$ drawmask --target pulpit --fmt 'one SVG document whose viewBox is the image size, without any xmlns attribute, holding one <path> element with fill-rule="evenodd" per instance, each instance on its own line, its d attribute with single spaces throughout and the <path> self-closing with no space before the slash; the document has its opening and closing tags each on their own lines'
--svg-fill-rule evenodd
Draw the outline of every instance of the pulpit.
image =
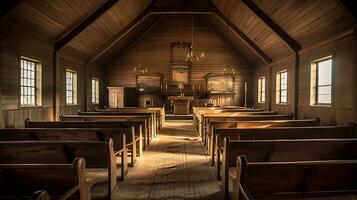
<svg viewBox="0 0 357 200">
<path fill-rule="evenodd" d="M 188 115 L 190 111 L 190 103 L 195 99 L 191 96 L 169 96 L 168 99 L 171 103 L 172 106 L 173 104 L 174 115 Z"/>
</svg>

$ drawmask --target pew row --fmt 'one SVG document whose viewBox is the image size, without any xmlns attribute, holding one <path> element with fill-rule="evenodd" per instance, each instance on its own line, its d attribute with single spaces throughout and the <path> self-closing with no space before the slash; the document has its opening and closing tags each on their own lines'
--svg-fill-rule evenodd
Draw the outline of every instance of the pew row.
<svg viewBox="0 0 357 200">
<path fill-rule="evenodd" d="M 357 160 L 341 160 L 311 161 L 283 162 L 248 162 L 244 156 L 237 157 L 237 167 L 230 170 L 230 177 L 233 181 L 233 191 L 232 200 L 260 200 L 267 199 L 271 200 L 296 199 L 327 199 L 355 199 L 357 194 Z"/>
<path fill-rule="evenodd" d="M 141 123 L 131 122 L 121 122 L 97 121 L 99 122 L 91 121 L 86 121 L 82 122 L 76 121 L 57 121 L 53 122 L 49 121 L 31 121 L 27 119 L 25 121 L 25 127 L 28 128 L 90 128 L 101 129 L 99 128 L 106 129 L 122 129 L 120 132 L 126 134 L 126 140 L 127 138 L 126 144 L 130 147 L 129 149 L 131 150 L 135 148 L 136 152 L 139 157 L 143 154 L 143 150 L 146 146 L 143 140 L 143 136 L 142 132 L 143 128 Z M 134 139 L 135 137 L 135 142 L 133 143 Z"/>
<path fill-rule="evenodd" d="M 100 141 L 104 142 L 110 138 L 113 142 L 113 147 L 114 155 L 120 157 L 121 165 L 121 179 L 123 180 L 127 172 L 127 168 L 128 164 L 127 160 L 128 156 L 128 149 L 131 149 L 131 152 L 135 155 L 136 151 L 136 144 L 132 141 L 133 136 L 125 136 L 131 134 L 124 134 L 134 132 L 130 129 L 97 129 L 93 128 L 81 129 L 71 128 L 67 129 L 59 128 L 21 128 L 19 129 L 0 129 L 0 141 L 80 141 Z M 133 166 L 135 162 L 136 158 L 131 155 L 131 165 Z"/>
<path fill-rule="evenodd" d="M 291 139 L 326 139 L 351 138 L 355 138 L 354 131 L 355 133 L 355 125 L 351 123 L 349 126 L 323 126 L 301 127 L 281 127 L 259 128 L 240 128 L 236 129 L 232 128 L 218 128 L 214 130 L 215 143 L 212 148 L 216 154 L 212 153 L 210 157 L 211 157 L 211 161 L 215 162 L 212 164 L 219 166 L 220 164 L 220 153 L 219 149 L 223 149 L 223 143 L 224 137 L 230 137 L 231 140 L 268 140 Z"/>
<path fill-rule="evenodd" d="M 210 156 L 213 152 L 214 153 L 215 137 L 214 138 L 215 133 L 213 133 L 215 129 L 220 128 L 258 128 L 279 127 L 297 127 L 312 126 L 316 126 L 320 125 L 320 121 L 319 117 L 314 119 L 296 120 L 276 120 L 254 121 L 210 121 L 207 128 L 206 135 L 206 143 L 207 149 Z M 210 165 L 213 165 L 212 161 Z"/>
<path fill-rule="evenodd" d="M 293 114 L 287 115 L 274 114 L 272 115 L 261 115 L 254 112 L 255 114 L 244 115 L 239 113 L 231 113 L 229 114 L 225 113 L 217 115 L 215 114 L 204 114 L 202 118 L 203 122 L 202 126 L 201 127 L 201 137 L 210 122 L 213 121 L 256 121 L 275 120 L 293 120 Z"/>
<path fill-rule="evenodd" d="M 124 124 L 139 123 L 142 127 L 141 133 L 142 132 L 144 136 L 144 148 L 146 148 L 150 143 L 150 142 L 153 137 L 153 129 L 152 129 L 147 117 L 135 116 L 100 116 L 90 115 L 86 116 L 82 115 L 61 115 L 60 117 L 60 121 L 78 121 L 83 122 L 87 121 L 98 122 L 121 122 Z"/>
<path fill-rule="evenodd" d="M 17 173 L 10 171 L 9 173 L 14 176 L 16 175 L 8 185 L 12 183 L 18 186 L 22 184 L 28 184 L 37 185 L 34 180 L 46 177 L 51 181 L 46 185 L 38 185 L 43 189 L 49 192 L 52 198 L 52 192 L 56 193 L 58 184 L 66 183 L 68 189 L 64 194 L 58 193 L 59 194 L 72 196 L 78 189 L 80 193 L 80 199 L 100 199 L 104 198 L 109 199 L 117 187 L 117 167 L 113 147 L 113 141 L 109 138 L 106 142 L 90 141 L 0 141 L 0 164 L 14 165 L 21 164 L 26 167 L 31 166 L 36 167 L 36 164 L 47 165 L 54 165 L 55 171 L 52 167 L 47 170 L 41 170 L 36 173 L 31 173 L 19 170 Z M 80 168 L 82 169 L 80 175 L 77 172 L 78 180 L 73 184 L 67 185 L 68 181 L 65 177 L 66 173 L 60 173 L 58 166 L 67 165 L 67 175 L 73 173 L 71 168 L 68 164 L 81 157 L 84 158 L 86 164 L 82 163 Z M 21 178 L 23 175 L 31 176 L 29 180 L 22 182 L 17 181 L 17 177 Z M 1 172 L 6 173 L 6 170 Z"/>
<path fill-rule="evenodd" d="M 224 137 L 224 144 L 222 149 L 220 148 L 222 159 L 222 166 L 216 165 L 216 173 L 218 180 L 222 175 L 222 183 L 226 196 L 228 195 L 229 187 L 229 176 L 228 178 L 229 169 L 236 166 L 236 158 L 241 155 L 243 155 L 251 162 L 285 162 L 302 161 L 325 160 L 350 160 L 357 159 L 357 139 L 315 139 L 283 140 L 235 140 L 231 141 L 228 137 Z"/>
<path fill-rule="evenodd" d="M 158 134 L 159 128 L 156 117 L 156 114 L 154 113 L 133 113 L 111 112 L 108 111 L 104 112 L 78 112 L 78 115 L 83 116 L 116 116 L 124 118 L 133 118 L 131 117 L 145 118 L 148 120 L 148 124 L 150 127 L 152 131 L 152 135 L 154 138 Z"/>
</svg>

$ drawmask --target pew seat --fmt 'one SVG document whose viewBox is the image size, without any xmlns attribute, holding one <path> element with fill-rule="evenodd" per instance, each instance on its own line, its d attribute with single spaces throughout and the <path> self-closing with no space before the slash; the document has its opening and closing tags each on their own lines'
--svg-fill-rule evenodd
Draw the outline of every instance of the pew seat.
<svg viewBox="0 0 357 200">
<path fill-rule="evenodd" d="M 344 160 L 308 161 L 286 162 L 249 162 L 244 155 L 237 158 L 237 167 L 229 173 L 233 183 L 232 200 L 268 200 L 313 199 L 325 200 L 340 199 L 355 199 L 357 196 L 357 160 Z"/>
</svg>

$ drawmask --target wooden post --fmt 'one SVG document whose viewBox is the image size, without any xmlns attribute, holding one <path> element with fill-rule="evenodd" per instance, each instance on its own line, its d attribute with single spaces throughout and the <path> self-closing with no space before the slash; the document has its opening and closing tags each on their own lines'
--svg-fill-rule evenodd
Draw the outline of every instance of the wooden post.
<svg viewBox="0 0 357 200">
<path fill-rule="evenodd" d="M 295 56 L 294 57 L 295 61 L 294 72 L 294 119 L 299 119 L 299 112 L 298 114 L 299 108 L 299 73 L 300 57 L 298 53 L 299 52 L 295 52 Z"/>
<path fill-rule="evenodd" d="M 273 89 L 273 80 L 272 82 L 273 78 L 272 67 L 270 64 L 268 70 L 268 79 L 269 87 L 268 89 L 269 99 L 267 99 L 268 101 L 268 110 L 271 111 L 272 109 L 273 93 L 272 95 Z"/>
<path fill-rule="evenodd" d="M 0 54 L 0 64 L 1 62 L 0 67 L 0 128 L 4 128 L 5 126 L 3 118 L 2 107 L 2 84 L 3 86 L 2 79 L 3 81 L 2 76 L 2 54 Z"/>
<path fill-rule="evenodd" d="M 53 54 L 53 120 L 57 121 L 59 119 L 60 111 L 60 104 L 61 100 L 60 95 L 61 97 L 60 84 L 60 75 L 59 56 L 59 52 L 57 51 L 56 50 Z"/>
<path fill-rule="evenodd" d="M 354 60 L 354 65 L 352 68 L 353 72 L 352 90 L 352 108 L 353 120 L 356 124 L 357 122 L 357 77 L 356 79 L 357 73 L 357 32 L 356 34 L 357 28 L 357 22 L 355 22 L 354 31 Z"/>
</svg>

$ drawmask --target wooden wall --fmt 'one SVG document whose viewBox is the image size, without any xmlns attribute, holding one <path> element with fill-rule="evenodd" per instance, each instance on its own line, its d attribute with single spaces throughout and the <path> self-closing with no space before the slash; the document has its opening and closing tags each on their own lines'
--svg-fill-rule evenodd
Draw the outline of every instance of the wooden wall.
<svg viewBox="0 0 357 200">
<path fill-rule="evenodd" d="M 237 67 L 236 72 L 237 72 L 235 85 L 237 94 L 236 98 L 241 104 L 243 95 L 242 90 L 244 87 L 244 81 L 249 81 L 249 76 L 250 70 L 249 65 L 244 58 L 235 52 L 229 44 L 224 43 L 224 40 L 203 20 L 197 16 L 194 19 L 194 42 L 195 54 L 203 50 L 206 55 L 205 61 L 200 64 L 194 64 L 192 67 L 191 79 L 196 88 L 200 87 L 205 89 L 205 81 L 203 78 L 207 73 L 223 74 L 223 68 L 228 64 Z M 191 18 L 190 15 L 167 15 L 150 31 L 143 36 L 141 40 L 142 50 L 142 60 L 144 65 L 149 67 L 149 73 L 162 73 L 164 78 L 164 85 L 169 84 L 170 78 L 170 43 L 179 41 L 190 42 L 191 26 L 190 22 Z M 108 81 L 108 86 L 122 86 L 135 87 L 136 81 L 136 76 L 131 69 L 139 63 L 140 57 L 140 42 L 138 41 L 117 57 L 111 65 L 107 66 L 105 70 Z"/>
<path fill-rule="evenodd" d="M 328 38 L 324 41 L 316 43 L 308 47 L 304 48 L 300 51 L 299 89 L 299 119 L 320 117 L 323 124 L 338 124 L 343 125 L 356 120 L 353 116 L 353 110 L 357 105 L 352 102 L 352 97 L 357 92 L 354 86 L 355 82 L 356 73 L 354 69 L 357 65 L 356 58 L 355 35 L 349 31 L 339 37 Z M 282 113 L 286 114 L 293 112 L 294 90 L 294 56 L 287 57 L 280 59 L 280 61 L 274 62 L 271 66 L 262 66 L 254 70 L 254 105 L 257 107 L 268 109 L 270 100 L 272 110 L 278 110 Z M 310 62 L 319 58 L 333 53 L 335 60 L 335 93 L 333 101 L 334 105 L 331 107 L 315 106 L 310 106 Z M 285 68 L 288 69 L 288 105 L 277 105 L 275 102 L 275 82 L 276 72 Z M 266 88 L 267 94 L 265 104 L 258 103 L 257 90 L 257 81 L 260 76 L 265 76 L 267 85 Z M 273 68 L 271 77 L 269 75 L 269 67 Z M 269 86 L 270 77 L 272 80 L 272 87 Z"/>
<path fill-rule="evenodd" d="M 0 54 L 0 88 L 1 92 L 0 115 L 0 127 L 23 127 L 25 119 L 29 118 L 32 120 L 53 120 L 53 92 L 52 88 L 53 82 L 52 76 L 53 58 L 53 47 L 54 41 L 49 37 L 35 31 L 30 31 L 10 21 L 4 21 L 1 23 L 0 42 L 1 51 Z M 66 114 L 73 114 L 79 110 L 84 110 L 86 106 L 85 89 L 85 83 L 90 83 L 90 76 L 87 77 L 86 73 L 93 75 L 97 75 L 102 78 L 100 69 L 96 66 L 90 67 L 87 73 L 85 69 L 85 58 L 79 53 L 75 51 L 66 51 L 60 53 L 59 65 L 61 72 L 61 78 L 60 82 L 61 90 L 61 113 Z M 42 65 L 42 106 L 36 107 L 21 108 L 19 104 L 19 60 L 20 56 L 24 56 L 35 59 L 40 61 Z M 65 106 L 65 69 L 67 68 L 77 71 L 78 75 L 78 105 L 74 106 Z M 90 84 L 88 91 L 90 98 Z"/>
</svg>

